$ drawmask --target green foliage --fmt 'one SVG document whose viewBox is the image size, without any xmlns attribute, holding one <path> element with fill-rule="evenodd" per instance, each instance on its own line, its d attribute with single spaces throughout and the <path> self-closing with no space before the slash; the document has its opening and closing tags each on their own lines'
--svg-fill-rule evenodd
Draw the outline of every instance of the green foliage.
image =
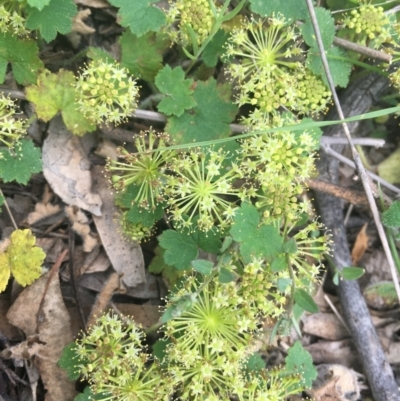
<svg viewBox="0 0 400 401">
<path fill-rule="evenodd" d="M 165 230 L 159 238 L 159 245 L 166 250 L 164 256 L 165 263 L 175 266 L 179 270 L 185 270 L 190 269 L 191 262 L 197 258 L 199 249 L 191 234 L 178 232 L 174 230 Z"/>
<path fill-rule="evenodd" d="M 234 221 L 230 233 L 235 241 L 240 242 L 240 253 L 245 263 L 250 263 L 253 258 L 261 257 L 266 258 L 272 258 L 281 252 L 281 248 L 284 240 L 274 226 L 270 225 L 264 225 L 260 224 L 260 219 L 258 210 L 255 207 L 248 203 L 244 203 L 236 213 L 235 212 Z"/>
<path fill-rule="evenodd" d="M 265 368 L 266 363 L 262 358 L 260 354 L 256 352 L 251 355 L 246 361 L 245 370 L 250 373 L 253 372 L 258 372 Z"/>
<path fill-rule="evenodd" d="M 186 109 L 190 109 L 196 106 L 196 102 L 193 97 L 194 83 L 192 79 L 185 79 L 185 74 L 181 67 L 177 67 L 172 70 L 170 66 L 166 65 L 158 74 L 155 80 L 155 83 L 160 92 L 167 96 L 158 104 L 158 110 L 163 113 L 169 115 L 174 115 L 178 117 L 182 115 Z"/>
<path fill-rule="evenodd" d="M 211 273 L 213 269 L 214 265 L 212 262 L 202 259 L 197 259 L 193 261 L 192 260 L 191 264 L 195 271 L 205 276 L 209 276 Z"/>
<path fill-rule="evenodd" d="M 318 23 L 318 25 L 321 29 L 322 41 L 325 49 L 327 49 L 332 45 L 335 35 L 335 24 L 330 12 L 326 9 L 321 7 L 316 7 L 315 11 Z M 317 48 L 317 45 L 313 26 L 310 18 L 308 17 L 305 22 L 301 27 L 301 30 L 304 40 L 309 47 L 313 48 Z"/>
<path fill-rule="evenodd" d="M 34 40 L 20 39 L 11 33 L 0 34 L 0 83 L 4 82 L 6 72 L 7 64 L 11 62 L 14 77 L 17 83 L 24 85 L 35 83 L 37 74 L 40 69 L 43 68 L 43 63 L 38 56 L 38 48 L 37 44 Z"/>
<path fill-rule="evenodd" d="M 160 69 L 162 68 L 162 56 L 169 44 L 169 39 L 163 33 L 154 33 L 150 32 L 139 37 L 126 30 L 121 36 L 120 40 L 121 48 L 121 66 L 127 68 L 132 75 L 143 79 L 150 82 L 153 82 L 155 77 Z"/>
<path fill-rule="evenodd" d="M 36 85 L 29 86 L 26 90 L 27 99 L 35 105 L 35 111 L 39 118 L 47 122 L 51 120 L 60 111 L 65 124 L 69 131 L 76 135 L 83 135 L 94 130 L 96 126 L 91 122 L 77 109 L 76 102 L 77 93 L 74 86 L 75 82 L 74 74 L 70 71 L 61 70 L 57 74 L 53 74 L 46 70 L 39 74 Z"/>
<path fill-rule="evenodd" d="M 315 313 L 319 312 L 318 306 L 317 306 L 315 302 L 309 294 L 304 290 L 300 288 L 295 289 L 294 299 L 296 303 L 296 304 L 304 310 L 311 313 Z"/>
<path fill-rule="evenodd" d="M 42 163 L 40 149 L 35 147 L 31 140 L 21 140 L 12 153 L 6 148 L 0 148 L 0 177 L 5 182 L 15 181 L 20 184 L 27 184 L 33 173 L 39 173 L 42 169 Z"/>
<path fill-rule="evenodd" d="M 46 5 L 42 8 L 32 8 L 28 10 L 28 15 L 26 23 L 27 28 L 33 30 L 38 29 L 44 40 L 48 42 L 56 38 L 57 33 L 66 34 L 70 32 L 72 27 L 72 20 L 77 12 L 77 7 L 73 0 L 51 0 L 48 5 Z"/>
<path fill-rule="evenodd" d="M 335 46 L 333 46 L 327 49 L 327 54 L 330 70 L 334 84 L 345 88 L 348 84 L 352 66 L 346 59 L 346 53 L 342 50 Z M 321 58 L 318 49 L 313 48 L 309 50 L 307 60 L 307 67 L 315 74 L 321 76 L 326 84 L 326 79 L 322 64 Z"/>
<path fill-rule="evenodd" d="M 231 132 L 229 125 L 232 121 L 237 113 L 237 109 L 232 103 L 228 101 L 229 92 L 227 92 L 227 85 L 218 85 L 214 79 L 210 79 L 205 82 L 198 82 L 193 94 L 193 98 L 197 105 L 191 109 L 186 111 L 179 117 L 174 116 L 169 119 L 165 130 L 169 133 L 176 144 L 189 143 L 199 141 L 203 141 L 228 137 Z"/>
<path fill-rule="evenodd" d="M 41 275 L 42 271 L 41 267 L 46 255 L 41 248 L 35 246 L 36 239 L 30 230 L 26 229 L 27 230 L 17 230 L 12 233 L 9 239 L 9 243 L 4 253 L 0 253 L 0 292 L 4 291 L 6 287 L 11 274 L 20 285 L 25 286 L 33 283 Z"/>
<path fill-rule="evenodd" d="M 296 341 L 294 345 L 288 350 L 288 354 L 285 359 L 286 365 L 286 372 L 294 374 L 299 374 L 301 383 L 307 388 L 311 388 L 313 380 L 315 380 L 317 376 L 317 370 L 313 365 L 312 358 L 309 352 L 304 349 L 299 341 Z"/>
<path fill-rule="evenodd" d="M 42 9 L 49 4 L 51 0 L 28 0 L 27 3 L 32 7 L 34 7 L 40 10 Z"/>
<path fill-rule="evenodd" d="M 224 46 L 226 45 L 228 38 L 229 34 L 224 29 L 220 29 L 214 36 L 210 42 L 206 46 L 202 54 L 202 58 L 207 67 L 215 67 L 217 64 L 219 58 L 224 54 L 225 50 Z"/>
<path fill-rule="evenodd" d="M 70 380 L 76 380 L 80 377 L 79 365 L 80 365 L 77 359 L 78 356 L 77 351 L 77 345 L 73 342 L 64 347 L 61 357 L 58 362 L 58 365 L 65 370 Z"/>
<path fill-rule="evenodd" d="M 120 8 L 118 15 L 121 19 L 120 22 L 122 26 L 130 28 L 131 32 L 139 37 L 145 34 L 149 31 L 153 31 L 157 32 L 164 24 L 166 19 L 165 14 L 160 9 L 153 5 L 154 3 L 158 3 L 158 0 L 136 0 L 133 2 L 130 0 L 109 0 L 110 4 Z"/>
<path fill-rule="evenodd" d="M 282 14 L 286 19 L 290 19 L 294 20 L 298 19 L 303 20 L 308 17 L 308 11 L 307 6 L 305 1 L 293 0 L 287 0 L 283 1 L 279 0 L 270 0 L 266 1 L 262 0 L 250 0 L 251 6 L 251 10 L 256 13 L 264 17 L 273 15 Z"/>
<path fill-rule="evenodd" d="M 400 227 L 400 201 L 396 200 L 398 201 L 393 202 L 388 209 L 383 212 L 382 217 L 382 223 L 387 227 L 391 228 L 395 228 Z"/>
<path fill-rule="evenodd" d="M 344 267 L 340 273 L 344 280 L 355 280 L 361 277 L 362 277 L 365 272 L 363 268 L 355 267 Z"/>
</svg>

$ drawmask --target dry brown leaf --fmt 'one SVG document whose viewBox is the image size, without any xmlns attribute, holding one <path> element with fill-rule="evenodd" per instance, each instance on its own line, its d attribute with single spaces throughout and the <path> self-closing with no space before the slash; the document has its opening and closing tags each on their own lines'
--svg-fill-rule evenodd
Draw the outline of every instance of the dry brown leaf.
<svg viewBox="0 0 400 401">
<path fill-rule="evenodd" d="M 40 339 L 39 335 L 34 335 L 28 336 L 26 340 L 19 343 L 13 346 L 8 347 L 1 351 L 0 356 L 5 359 L 23 359 L 27 360 L 31 358 L 36 355 L 40 355 L 41 351 L 45 345 Z"/>
<path fill-rule="evenodd" d="M 116 303 L 115 305 L 120 312 L 127 316 L 132 316 L 135 322 L 141 325 L 146 328 L 150 327 L 158 322 L 162 314 L 158 305 L 145 304 L 141 305 L 124 303 L 125 304 Z"/>
<path fill-rule="evenodd" d="M 94 183 L 94 189 L 100 194 L 103 204 L 102 211 L 102 215 L 93 217 L 96 227 L 104 248 L 114 268 L 118 273 L 123 274 L 123 282 L 129 287 L 134 287 L 145 281 L 144 261 L 142 251 L 138 243 L 132 241 L 124 237 L 119 222 L 119 212 L 114 203 L 114 197 L 108 186 L 108 182 L 102 170 L 101 166 L 95 166 L 92 172 Z"/>
<path fill-rule="evenodd" d="M 316 401 L 356 401 L 360 395 L 360 388 L 358 382 L 358 374 L 353 370 L 338 364 L 324 364 L 317 366 L 318 376 L 313 383 L 313 389 L 308 392 Z"/>
<path fill-rule="evenodd" d="M 27 336 L 38 334 L 42 342 L 47 343 L 40 351 L 40 356 L 34 359 L 39 369 L 43 383 L 47 391 L 46 396 L 46 401 L 72 401 L 76 393 L 74 383 L 69 380 L 65 371 L 57 365 L 59 359 L 65 346 L 73 340 L 71 331 L 69 314 L 64 304 L 60 288 L 58 274 L 51 275 L 51 271 L 41 277 L 30 286 L 23 290 L 10 309 L 7 316 L 11 323 L 25 332 Z"/>
<path fill-rule="evenodd" d="M 91 188 L 92 184 L 90 169 L 91 164 L 83 148 L 81 138 L 73 135 L 67 130 L 62 120 L 61 116 L 57 116 L 50 122 L 50 126 L 48 132 L 48 136 L 44 142 L 42 155 L 43 161 L 43 173 L 52 189 L 67 205 L 74 206 L 88 211 L 97 216 L 101 216 L 101 199 L 99 195 L 92 192 Z"/>
<path fill-rule="evenodd" d="M 316 313 L 314 314 L 305 316 L 303 319 L 303 331 L 308 334 L 314 335 L 321 338 L 335 341 L 343 339 L 349 337 L 349 333 L 338 318 L 332 313 Z"/>
<path fill-rule="evenodd" d="M 96 30 L 92 27 L 88 26 L 83 20 L 87 18 L 91 15 L 91 10 L 88 8 L 78 11 L 77 15 L 73 18 L 72 32 L 74 32 L 85 35 L 86 34 L 91 34 L 95 32 Z"/>
<path fill-rule="evenodd" d="M 369 223 L 365 223 L 358 234 L 354 245 L 351 253 L 353 266 L 354 265 L 358 265 L 357 264 L 364 254 L 368 247 L 368 244 L 369 238 L 366 232 L 367 227 Z"/>
<path fill-rule="evenodd" d="M 83 248 L 84 252 L 91 252 L 95 247 L 98 243 L 97 239 L 91 232 L 89 224 L 89 220 L 85 214 L 80 210 L 74 207 L 66 206 L 65 208 L 65 212 L 67 216 L 70 220 L 72 224 L 72 229 L 79 235 L 80 235 L 83 241 Z"/>
<path fill-rule="evenodd" d="M 57 213 L 61 211 L 61 209 L 59 205 L 54 205 L 50 203 L 36 203 L 34 211 L 30 213 L 29 214 L 26 220 L 26 222 L 30 225 L 32 225 L 41 220 Z"/>
</svg>

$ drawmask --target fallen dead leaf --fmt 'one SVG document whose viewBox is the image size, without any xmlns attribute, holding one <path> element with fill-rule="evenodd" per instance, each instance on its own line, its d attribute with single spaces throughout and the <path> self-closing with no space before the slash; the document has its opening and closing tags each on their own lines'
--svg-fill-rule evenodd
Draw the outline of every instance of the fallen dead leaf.
<svg viewBox="0 0 400 401">
<path fill-rule="evenodd" d="M 339 319 L 332 313 L 317 313 L 305 316 L 303 319 L 303 331 L 308 334 L 314 335 L 321 338 L 335 341 L 344 339 L 350 336 L 347 330 L 343 325 Z"/>
<path fill-rule="evenodd" d="M 369 238 L 366 232 L 367 227 L 369 223 L 365 223 L 358 234 L 351 253 L 352 261 L 353 265 L 357 265 L 357 264 L 364 254 L 368 247 L 368 244 Z"/>
<path fill-rule="evenodd" d="M 318 375 L 316 379 L 313 383 L 313 388 L 308 393 L 317 401 L 356 401 L 360 395 L 360 388 L 358 382 L 358 374 L 353 370 L 338 364 L 324 364 L 317 366 Z"/>
<path fill-rule="evenodd" d="M 30 286 L 23 290 L 10 309 L 7 316 L 11 323 L 25 332 L 27 336 L 38 334 L 41 341 L 46 344 L 40 351 L 40 357 L 35 357 L 35 362 L 40 372 L 43 383 L 47 391 L 46 396 L 46 401 L 72 401 L 76 394 L 74 382 L 69 381 L 65 371 L 57 365 L 59 359 L 65 346 L 73 340 L 70 324 L 70 318 L 63 301 L 59 283 L 58 273 L 52 270 L 41 277 Z"/>
<path fill-rule="evenodd" d="M 95 32 L 96 30 L 92 27 L 88 26 L 84 21 L 84 19 L 88 18 L 91 14 L 91 10 L 89 8 L 85 8 L 87 9 L 79 10 L 77 14 L 73 19 L 72 32 L 74 32 L 85 35 L 86 34 L 91 34 Z"/>
<path fill-rule="evenodd" d="M 135 322 L 141 325 L 145 328 L 150 327 L 158 322 L 162 314 L 159 307 L 160 306 L 148 304 L 139 305 L 135 304 L 119 303 L 114 304 L 120 312 L 127 316 L 132 316 Z"/>
<path fill-rule="evenodd" d="M 58 205 L 54 205 L 50 203 L 46 203 L 46 204 L 39 202 L 40 203 L 36 203 L 34 211 L 30 213 L 29 214 L 26 220 L 26 222 L 30 225 L 32 225 L 43 219 L 51 216 L 60 212 L 61 210 L 60 206 Z"/>
<path fill-rule="evenodd" d="M 68 205 L 75 206 L 88 211 L 97 216 L 101 215 L 101 207 L 102 203 L 99 195 L 91 191 L 92 181 L 90 170 L 90 162 L 83 148 L 80 137 L 74 136 L 66 129 L 61 116 L 56 116 L 50 123 L 48 132 L 48 136 L 44 142 L 42 151 L 43 165 L 43 173 L 54 192 Z"/>
<path fill-rule="evenodd" d="M 119 222 L 119 212 L 117 208 L 114 204 L 114 197 L 108 186 L 108 182 L 103 173 L 101 166 L 94 166 L 92 173 L 94 184 L 94 189 L 100 194 L 103 204 L 102 211 L 102 215 L 93 217 L 96 227 L 104 248 L 114 268 L 118 273 L 123 274 L 123 282 L 129 287 L 134 287 L 145 281 L 144 261 L 142 251 L 138 243 L 132 241 L 124 237 Z"/>
</svg>

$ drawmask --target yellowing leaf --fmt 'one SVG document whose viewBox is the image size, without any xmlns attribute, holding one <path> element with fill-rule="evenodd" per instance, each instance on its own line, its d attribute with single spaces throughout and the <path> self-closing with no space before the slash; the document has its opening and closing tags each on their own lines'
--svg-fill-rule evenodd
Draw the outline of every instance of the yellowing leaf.
<svg viewBox="0 0 400 401">
<path fill-rule="evenodd" d="M 400 159 L 400 148 L 398 148 L 387 158 L 381 162 L 378 166 L 378 172 L 379 176 L 390 183 L 400 183 L 400 169 L 398 168 Z"/>
<path fill-rule="evenodd" d="M 3 292 L 5 289 L 9 280 L 11 271 L 9 264 L 7 255 L 4 253 L 0 255 L 0 292 Z"/>
<path fill-rule="evenodd" d="M 70 71 L 61 70 L 56 74 L 52 74 L 50 71 L 46 70 L 38 76 L 37 84 L 31 86 L 26 89 L 26 95 L 28 100 L 34 103 L 36 112 L 39 118 L 47 122 L 53 118 L 60 111 L 66 126 L 74 135 L 82 135 L 95 129 L 95 125 L 88 121 L 81 112 L 77 110 L 76 100 L 76 92 L 74 88 L 75 81 L 74 74 Z"/>
<path fill-rule="evenodd" d="M 24 230 L 17 230 L 12 233 L 10 237 L 10 242 L 11 242 L 4 255 L 8 258 L 8 265 L 13 275 L 18 283 L 23 286 L 29 285 L 35 280 L 40 277 L 42 271 L 41 268 L 43 262 L 46 255 L 41 248 L 34 245 L 36 240 L 29 228 Z"/>
</svg>

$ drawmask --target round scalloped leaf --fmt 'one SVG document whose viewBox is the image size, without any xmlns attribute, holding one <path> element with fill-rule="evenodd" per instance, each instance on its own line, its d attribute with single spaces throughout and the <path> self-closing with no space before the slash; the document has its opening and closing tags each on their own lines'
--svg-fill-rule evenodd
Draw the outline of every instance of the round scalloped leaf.
<svg viewBox="0 0 400 401">
<path fill-rule="evenodd" d="M 7 253 L 2 253 L 4 254 L 0 254 L 0 292 L 3 292 L 6 288 L 10 277 L 11 271 L 9 263 Z"/>
<path fill-rule="evenodd" d="M 21 184 L 27 184 L 32 174 L 42 172 L 42 162 L 40 149 L 35 147 L 31 140 L 21 140 L 11 153 L 7 148 L 0 149 L 0 177 L 5 183 L 15 181 Z"/>
</svg>

